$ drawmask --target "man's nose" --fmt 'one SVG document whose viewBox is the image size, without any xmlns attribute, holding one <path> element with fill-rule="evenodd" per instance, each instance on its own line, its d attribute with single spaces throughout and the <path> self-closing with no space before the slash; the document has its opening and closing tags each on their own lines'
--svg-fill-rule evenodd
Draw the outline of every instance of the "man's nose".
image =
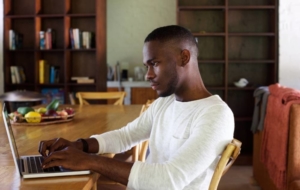
<svg viewBox="0 0 300 190">
<path fill-rule="evenodd" d="M 155 78 L 155 73 L 153 67 L 149 66 L 146 73 L 146 79 L 149 80 L 150 80 Z"/>
</svg>

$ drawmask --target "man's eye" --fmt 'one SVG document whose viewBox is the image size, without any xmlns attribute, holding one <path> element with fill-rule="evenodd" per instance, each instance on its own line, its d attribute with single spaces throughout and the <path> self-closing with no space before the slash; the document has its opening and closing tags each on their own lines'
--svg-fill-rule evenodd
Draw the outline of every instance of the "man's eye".
<svg viewBox="0 0 300 190">
<path fill-rule="evenodd" d="M 157 66 L 158 62 L 153 62 L 152 64 L 153 66 Z"/>
</svg>

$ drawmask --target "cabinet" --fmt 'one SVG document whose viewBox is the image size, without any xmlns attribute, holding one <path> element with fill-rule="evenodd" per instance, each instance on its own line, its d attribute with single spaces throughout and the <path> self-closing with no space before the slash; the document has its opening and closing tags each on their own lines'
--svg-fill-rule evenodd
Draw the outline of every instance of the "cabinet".
<svg viewBox="0 0 300 190">
<path fill-rule="evenodd" d="M 4 0 L 4 71 L 5 91 L 22 90 L 28 90 L 40 92 L 44 88 L 59 88 L 63 90 L 66 103 L 70 103 L 68 94 L 71 92 L 84 91 L 106 91 L 106 78 L 107 74 L 106 59 L 106 0 L 87 0 L 83 1 L 79 0 L 32 0 L 28 1 L 20 0 Z M 95 37 L 93 41 L 94 46 L 89 49 L 71 49 L 70 28 L 78 28 L 82 31 L 89 31 L 93 33 Z M 60 81 L 51 84 L 47 83 L 43 84 L 39 84 L 39 60 L 45 59 L 49 65 L 59 67 L 58 77 Z M 55 38 L 53 38 L 55 46 L 51 49 L 45 50 L 40 50 L 40 31 L 46 31 L 49 27 L 55 31 Z M 26 79 L 25 83 L 15 84 L 12 83 L 10 69 L 11 66 L 22 66 Z M 13 30 L 23 35 L 22 46 L 12 51 L 9 43 L 9 30 Z M 89 84 L 80 84 L 71 82 L 71 76 L 87 76 L 95 78 L 95 83 Z"/>
<path fill-rule="evenodd" d="M 144 104 L 148 101 L 147 100 L 157 99 L 158 97 L 157 92 L 152 89 L 153 88 L 145 87 L 136 87 L 131 89 L 131 104 Z"/>
<path fill-rule="evenodd" d="M 252 135 L 250 129 L 254 105 L 253 91 L 259 86 L 266 86 L 278 81 L 278 0 L 273 0 L 177 0 L 177 24 L 187 28 L 192 32 L 198 41 L 199 53 L 199 67 L 204 82 L 209 91 L 214 94 L 218 94 L 229 106 L 232 109 L 235 116 L 235 137 L 243 142 L 242 151 L 238 161 L 244 164 L 251 163 L 251 159 L 253 146 Z M 246 78 L 250 83 L 244 88 L 236 88 L 233 83 L 241 78 Z"/>
</svg>

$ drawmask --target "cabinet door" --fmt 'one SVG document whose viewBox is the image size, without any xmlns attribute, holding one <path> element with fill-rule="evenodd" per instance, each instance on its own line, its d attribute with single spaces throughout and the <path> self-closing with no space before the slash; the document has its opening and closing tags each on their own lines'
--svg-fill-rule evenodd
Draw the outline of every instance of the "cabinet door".
<svg viewBox="0 0 300 190">
<path fill-rule="evenodd" d="M 155 99 L 159 96 L 157 96 L 157 92 L 153 90 L 150 88 L 132 88 L 131 91 L 131 104 L 145 104 L 147 100 L 151 99 Z"/>
</svg>

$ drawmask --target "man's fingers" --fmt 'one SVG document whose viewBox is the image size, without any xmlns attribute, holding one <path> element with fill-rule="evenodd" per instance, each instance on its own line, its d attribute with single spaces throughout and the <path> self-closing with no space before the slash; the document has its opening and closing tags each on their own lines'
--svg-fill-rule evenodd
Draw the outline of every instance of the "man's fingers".
<svg viewBox="0 0 300 190">
<path fill-rule="evenodd" d="M 47 156 L 46 152 L 48 149 L 48 152 L 50 147 L 50 150 L 53 145 L 53 143 L 57 141 L 57 139 L 53 139 L 51 140 L 45 141 L 41 141 L 39 145 L 39 152 L 42 156 L 46 157 L 44 156 Z M 49 156 L 49 151 L 48 154 Z"/>
<path fill-rule="evenodd" d="M 39 144 L 39 151 L 38 149 L 39 153 L 43 156 L 46 156 L 45 151 L 46 151 L 44 147 L 43 149 L 44 145 L 44 141 L 41 141 Z"/>
<path fill-rule="evenodd" d="M 48 155 L 52 154 L 53 152 L 64 149 L 67 145 L 65 141 L 64 143 L 64 139 L 60 138 L 57 138 L 51 145 L 48 150 L 49 150 Z"/>
<path fill-rule="evenodd" d="M 44 166 L 50 167 L 55 166 L 59 166 L 57 165 L 53 165 L 53 163 L 58 164 L 58 161 L 60 164 L 63 159 L 64 161 L 64 155 L 65 155 L 64 151 L 58 151 L 54 152 L 50 154 L 47 155 L 49 156 L 45 158 L 42 164 Z M 51 164 L 51 166 L 48 165 Z"/>
<path fill-rule="evenodd" d="M 43 170 L 44 169 L 56 166 L 58 166 L 62 165 L 63 162 L 60 160 L 52 160 L 51 162 L 43 163 L 42 166 Z"/>
</svg>

